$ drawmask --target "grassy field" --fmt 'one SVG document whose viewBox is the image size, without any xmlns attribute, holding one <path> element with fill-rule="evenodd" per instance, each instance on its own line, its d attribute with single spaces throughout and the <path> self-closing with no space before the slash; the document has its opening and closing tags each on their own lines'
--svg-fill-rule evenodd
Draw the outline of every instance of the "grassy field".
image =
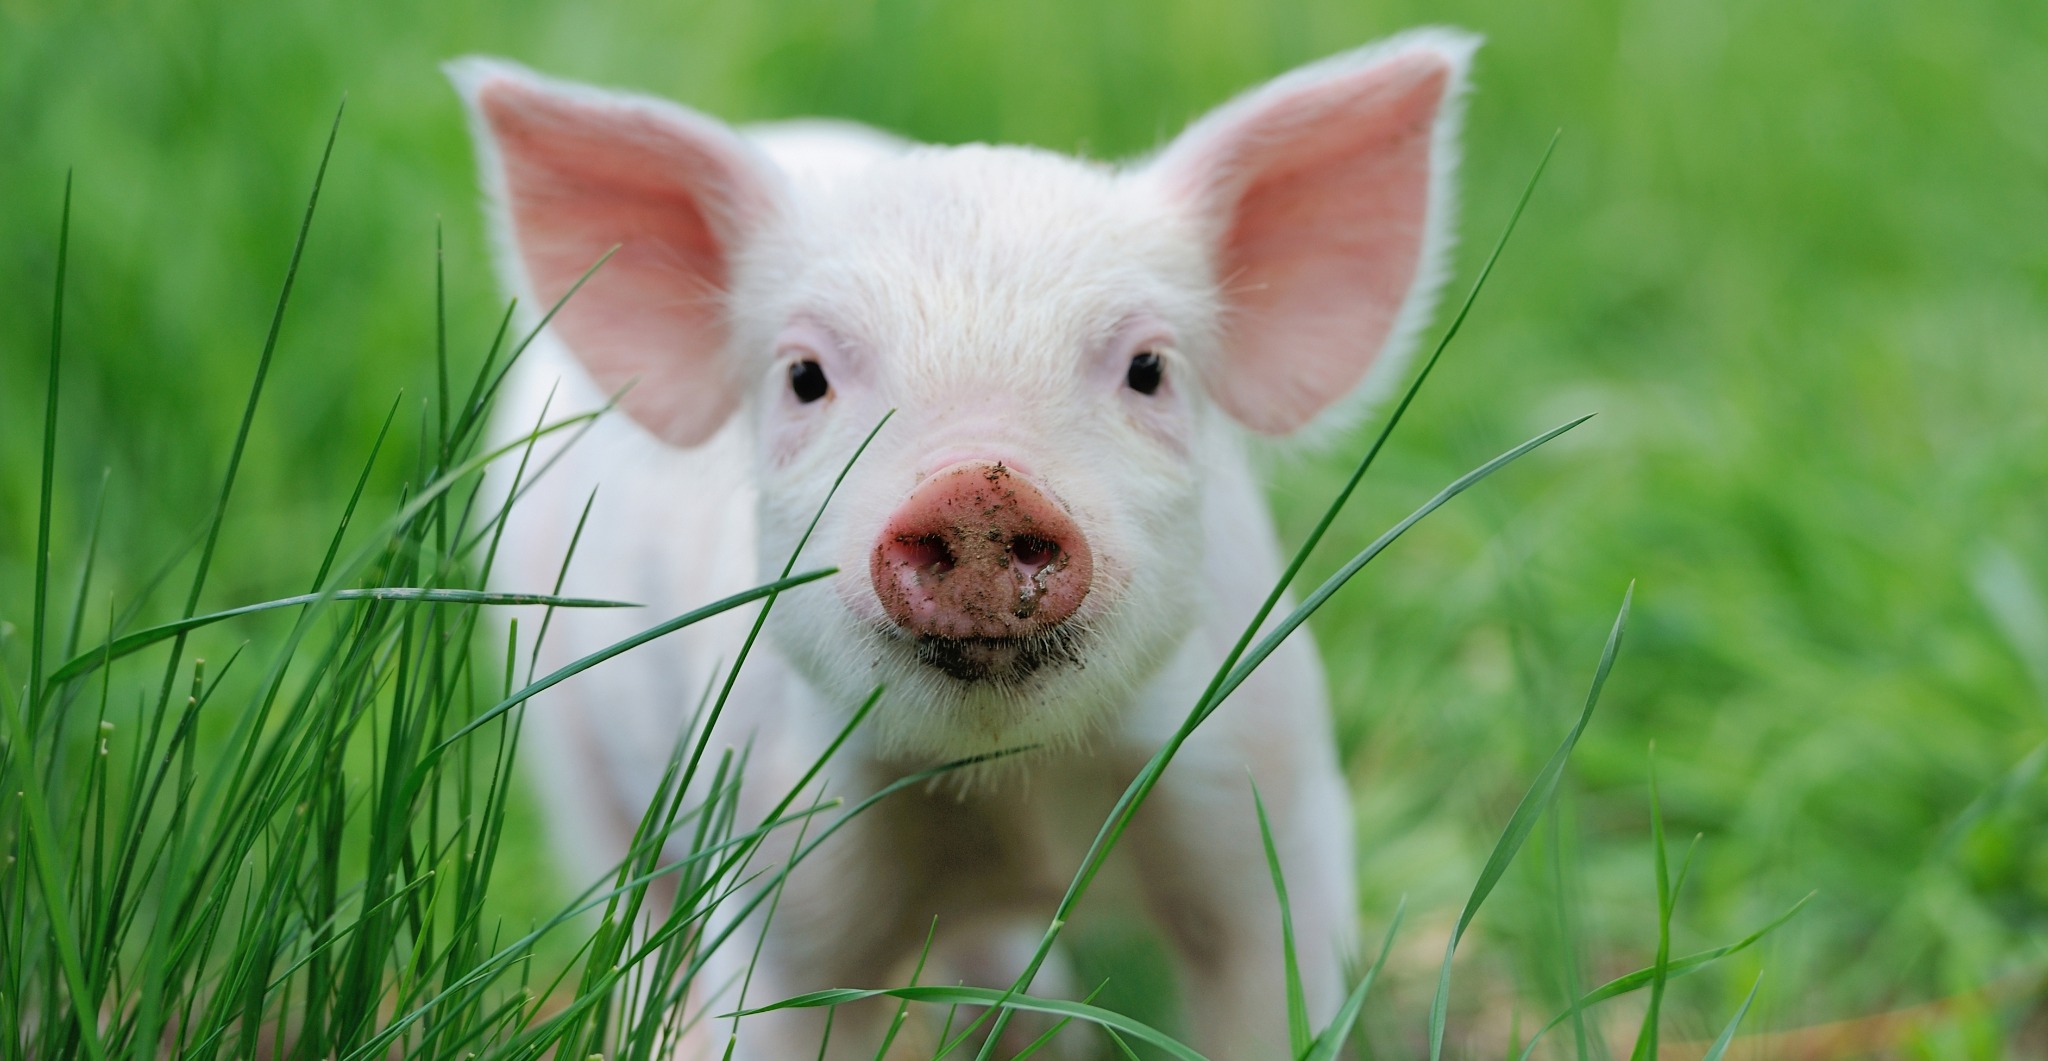
<svg viewBox="0 0 2048 1061">
<path fill-rule="evenodd" d="M 71 585 L 103 472 L 109 485 L 95 628 L 205 525 L 330 116 L 346 92 L 342 134 L 204 607 L 219 608 L 303 591 L 394 396 L 407 429 L 433 389 L 435 226 L 446 227 L 452 341 L 465 368 L 486 346 L 500 306 L 478 221 L 467 134 L 437 62 L 463 52 L 502 53 L 564 76 L 654 91 L 738 121 L 802 114 L 844 115 L 936 141 L 1013 140 L 1114 158 L 1142 151 L 1230 92 L 1303 61 L 1415 24 L 1443 22 L 1484 31 L 1463 167 L 1462 292 L 1555 127 L 1565 131 L 1553 165 L 1468 328 L 1309 574 L 1318 577 L 1456 474 L 1544 427 L 1588 411 L 1595 421 L 1433 516 L 1317 618 L 1358 797 L 1363 923 L 1376 934 L 1405 894 L 1410 936 L 1364 1023 L 1375 1057 L 1413 1053 L 1445 934 L 1515 801 L 1571 721 L 1623 586 L 1639 584 L 1629 645 L 1565 780 L 1559 829 L 1542 828 L 1465 945 L 1452 1049 L 1488 1057 L 1560 1006 L 1567 950 L 1587 983 L 1648 963 L 1657 940 L 1648 787 L 1651 742 L 1669 833 L 1704 837 L 1673 928 L 1676 953 L 1738 938 L 1813 890 L 1810 907 L 1766 944 L 1672 987 L 1670 1036 L 1709 1040 L 1763 969 L 1752 1031 L 1852 1021 L 1829 1034 L 1740 1044 L 1731 1056 L 2048 1056 L 2041 999 L 2048 949 L 2048 376 L 2048 6 L 2012 2 L 1423 4 L 1381 3 L 724 4 L 74 3 L 0 3 L 0 615 L 21 628 L 30 597 L 48 299 L 64 173 L 76 169 L 64 427 L 59 440 L 56 571 Z M 1305 532 L 1360 445 L 1346 438 L 1317 453 L 1276 454 L 1273 495 L 1291 537 Z M 520 817 L 503 857 L 539 881 L 543 853 Z M 389 510 L 412 469 L 388 462 L 371 481 L 372 503 Z M 280 628 L 254 621 L 205 634 L 214 652 Z M 513 916 L 538 915 L 559 896 L 496 895 Z M 148 602 L 141 621 L 174 618 L 178 592 Z M 19 637 L 3 646 L 13 682 L 25 672 Z"/>
</svg>

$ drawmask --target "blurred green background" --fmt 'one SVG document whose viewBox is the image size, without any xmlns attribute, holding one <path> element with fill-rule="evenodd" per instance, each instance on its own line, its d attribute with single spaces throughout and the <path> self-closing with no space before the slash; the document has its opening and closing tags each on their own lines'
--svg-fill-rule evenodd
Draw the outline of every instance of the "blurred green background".
<svg viewBox="0 0 2048 1061">
<path fill-rule="evenodd" d="M 1542 831 L 1467 945 L 1454 1039 L 1487 1056 L 1557 1008 L 1567 952 L 1587 983 L 1648 962 L 1656 942 L 1647 785 L 1651 741 L 1673 842 L 1705 836 L 1674 928 L 1678 953 L 1738 937 L 1814 889 L 1814 905 L 1768 945 L 1674 989 L 1673 1034 L 1707 1039 L 1761 968 L 1770 970 L 1750 1028 L 1845 1027 L 1738 1048 L 1748 1056 L 2048 1056 L 2041 992 L 2048 934 L 2048 416 L 2048 6 L 2037 2 L 1584 0 L 1567 3 L 883 2 L 127 3 L 0 0 L 0 613 L 20 624 L 27 607 L 49 288 L 64 172 L 77 170 L 57 541 L 66 580 L 103 468 L 111 474 L 105 583 L 124 599 L 199 526 L 210 506 L 329 118 L 347 92 L 340 144 L 207 605 L 219 608 L 302 590 L 392 397 L 432 393 L 434 226 L 446 224 L 455 349 L 473 363 L 500 307 L 479 225 L 468 137 L 437 63 L 467 51 L 506 54 L 558 75 L 664 94 L 737 122 L 812 113 L 856 118 L 932 141 L 1011 140 L 1113 158 L 1141 152 L 1232 92 L 1307 60 L 1420 23 L 1453 23 L 1485 32 L 1465 146 L 1460 294 L 1555 127 L 1566 131 L 1556 159 L 1474 318 L 1316 568 L 1318 576 L 1453 476 L 1539 429 L 1586 411 L 1596 420 L 1425 522 L 1318 619 L 1360 807 L 1362 915 L 1374 934 L 1405 893 L 1412 921 L 1393 991 L 1366 1018 L 1378 1054 L 1415 1043 L 1442 937 L 1523 786 L 1569 724 L 1625 584 L 1638 579 L 1637 612 L 1620 667 L 1571 772 L 1559 832 Z M 1298 539 L 1358 447 L 1277 458 L 1273 492 L 1286 530 Z M 396 497 L 404 462 L 387 462 L 374 488 Z"/>
</svg>

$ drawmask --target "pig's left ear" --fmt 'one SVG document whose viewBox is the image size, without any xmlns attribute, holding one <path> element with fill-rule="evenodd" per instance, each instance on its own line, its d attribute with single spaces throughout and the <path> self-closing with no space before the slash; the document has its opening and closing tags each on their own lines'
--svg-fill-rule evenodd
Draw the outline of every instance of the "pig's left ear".
<svg viewBox="0 0 2048 1061">
<path fill-rule="evenodd" d="M 1228 104 L 1189 127 L 1146 171 L 1170 199 L 1195 213 L 1208 238 L 1224 312 L 1223 357 L 1210 387 L 1217 401 L 1240 422 L 1265 434 L 1290 434 L 1358 387 L 1375 368 L 1387 369 L 1398 361 L 1426 316 L 1442 277 L 1459 106 L 1477 36 L 1425 29 L 1294 71 Z"/>
<path fill-rule="evenodd" d="M 781 188 L 779 171 L 727 126 L 674 104 L 553 81 L 504 61 L 467 58 L 447 65 L 447 72 L 469 106 L 485 184 L 493 205 L 514 287 L 542 308 L 558 302 L 609 250 L 614 254 L 562 308 L 553 327 L 603 390 L 626 388 L 619 404 L 641 425 L 668 442 L 686 447 L 709 439 L 737 407 L 740 389 L 726 350 L 730 335 L 727 300 L 734 257 L 775 213 Z"/>
</svg>

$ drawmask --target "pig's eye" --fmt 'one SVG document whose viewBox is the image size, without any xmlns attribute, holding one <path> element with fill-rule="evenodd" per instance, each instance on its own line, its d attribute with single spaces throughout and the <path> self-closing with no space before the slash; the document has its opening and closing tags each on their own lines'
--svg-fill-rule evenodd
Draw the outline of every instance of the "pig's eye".
<svg viewBox="0 0 2048 1061">
<path fill-rule="evenodd" d="M 1142 394 L 1151 395 L 1157 391 L 1163 380 L 1164 365 L 1159 356 L 1152 351 L 1144 351 L 1133 357 L 1127 371 L 1127 384 L 1134 390 Z"/>
<path fill-rule="evenodd" d="M 790 383 L 793 393 L 800 402 L 808 404 L 824 398 L 829 391 L 829 384 L 821 366 L 815 360 L 802 360 L 791 364 L 789 371 Z"/>
</svg>

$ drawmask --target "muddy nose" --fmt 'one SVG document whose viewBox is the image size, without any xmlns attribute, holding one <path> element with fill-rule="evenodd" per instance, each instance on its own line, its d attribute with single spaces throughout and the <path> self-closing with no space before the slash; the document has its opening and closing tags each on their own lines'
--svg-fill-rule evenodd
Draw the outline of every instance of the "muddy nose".
<svg viewBox="0 0 2048 1061">
<path fill-rule="evenodd" d="M 871 578 L 880 602 L 894 622 L 914 635 L 947 638 L 1014 638 L 1047 631 L 1068 619 L 1087 596 L 1092 579 L 1092 557 L 1084 535 L 1063 508 L 1002 463 L 972 461 L 953 465 L 925 479 L 887 522 L 871 557 Z"/>
</svg>

